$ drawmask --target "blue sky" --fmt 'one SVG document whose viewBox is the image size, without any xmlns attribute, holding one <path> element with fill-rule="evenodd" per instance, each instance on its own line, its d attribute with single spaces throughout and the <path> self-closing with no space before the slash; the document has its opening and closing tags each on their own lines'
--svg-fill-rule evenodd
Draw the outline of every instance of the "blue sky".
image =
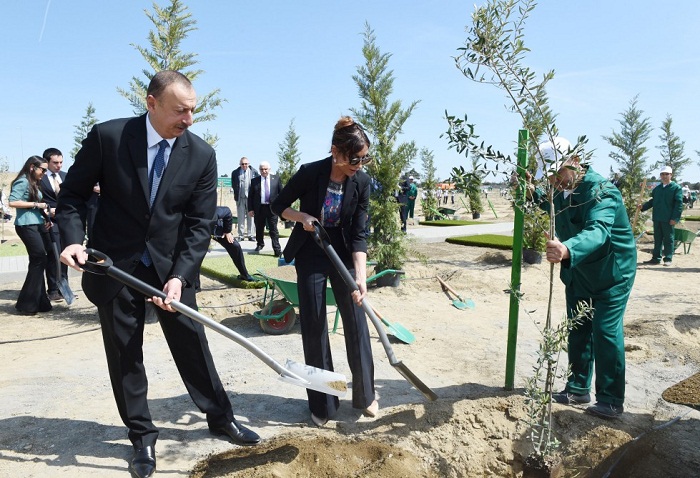
<svg viewBox="0 0 700 478">
<path fill-rule="evenodd" d="M 439 176 L 446 177 L 453 166 L 467 164 L 467 159 L 446 148 L 444 111 L 460 116 L 467 114 L 484 141 L 505 152 L 513 152 L 520 120 L 505 109 L 506 97 L 494 87 L 470 82 L 455 68 L 452 58 L 464 41 L 474 1 L 436 1 L 240 1 L 200 0 L 186 2 L 198 27 L 181 46 L 184 51 L 196 52 L 204 73 L 194 85 L 200 94 L 219 87 L 226 102 L 214 122 L 193 125 L 193 132 L 209 131 L 220 136 L 217 152 L 220 174 L 229 173 L 245 155 L 257 166 L 263 159 L 277 165 L 277 152 L 292 119 L 299 137 L 303 163 L 327 156 L 332 129 L 338 117 L 361 103 L 352 76 L 364 61 L 361 52 L 365 21 L 373 28 L 381 51 L 392 55 L 389 65 L 395 76 L 393 100 L 421 101 L 405 127 L 402 139 L 434 151 Z M 585 133 L 594 152 L 593 167 L 605 175 L 613 163 L 608 157 L 611 148 L 601 136 L 620 130 L 618 120 L 634 95 L 639 95 L 638 104 L 655 128 L 648 143 L 648 163 L 659 160 L 660 126 L 667 114 L 672 114 L 674 131 L 685 143 L 685 153 L 694 161 L 680 179 L 700 182 L 698 91 L 700 71 L 697 28 L 700 2 L 689 0 L 662 3 L 643 0 L 632 2 L 549 0 L 540 2 L 526 25 L 526 44 L 532 51 L 525 62 L 537 72 L 557 71 L 547 90 L 562 135 L 572 140 Z M 29 155 L 40 154 L 47 147 L 59 147 L 67 157 L 72 148 L 75 125 L 79 123 L 89 102 L 93 103 L 99 121 L 132 115 L 130 104 L 116 92 L 147 65 L 131 44 L 147 46 L 147 35 L 152 25 L 143 12 L 151 9 L 151 1 L 25 0 L 3 4 L 3 68 L 0 85 L 5 93 L 5 113 L 0 121 L 0 155 L 15 172 Z"/>
</svg>

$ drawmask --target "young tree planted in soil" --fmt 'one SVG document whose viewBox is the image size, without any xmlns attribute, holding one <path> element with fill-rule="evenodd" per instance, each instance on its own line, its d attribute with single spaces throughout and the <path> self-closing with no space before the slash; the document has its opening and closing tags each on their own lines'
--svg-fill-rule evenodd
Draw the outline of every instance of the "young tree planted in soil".
<svg viewBox="0 0 700 478">
<path fill-rule="evenodd" d="M 74 125 L 74 146 L 70 153 L 72 158 L 74 158 L 82 146 L 82 142 L 87 136 L 92 127 L 99 122 L 99 121 L 95 115 L 95 111 L 96 111 L 91 102 L 90 102 L 87 107 L 84 115 L 79 125 Z"/>
<path fill-rule="evenodd" d="M 437 182 L 436 177 L 437 169 L 434 162 L 434 153 L 425 147 L 420 150 L 419 154 L 423 170 L 423 179 L 421 182 L 421 187 L 425 193 L 425 199 L 421 201 L 422 209 L 427 220 L 437 214 L 438 202 L 435 192 Z"/>
<path fill-rule="evenodd" d="M 618 120 L 621 128 L 619 132 L 613 131 L 611 135 L 602 137 L 615 149 L 608 154 L 617 163 L 619 171 L 624 180 L 620 189 L 630 220 L 634 218 L 643 183 L 650 170 L 647 166 L 646 154 L 649 149 L 643 145 L 649 139 L 652 129 L 650 117 L 643 117 L 644 111 L 638 108 L 638 95 L 630 101 L 629 107 L 621 115 L 621 119 Z M 641 216 L 636 227 L 642 230 L 646 218 Z M 635 230 L 634 234 L 642 232 Z"/>
<path fill-rule="evenodd" d="M 493 85 L 505 92 L 511 111 L 517 113 L 525 124 L 539 124 L 541 136 L 553 142 L 558 134 L 553 115 L 547 106 L 545 86 L 555 76 L 552 70 L 539 77 L 523 62 L 528 51 L 524 43 L 524 23 L 536 6 L 533 0 L 490 0 L 472 13 L 472 24 L 467 27 L 468 38 L 455 59 L 456 67 L 471 81 Z M 555 327 L 552 321 L 552 309 L 554 274 L 554 264 L 550 264 L 550 287 L 546 319 L 534 375 L 529 382 L 527 397 L 531 412 L 528 418 L 532 433 L 533 454 L 530 461 L 545 466 L 554 458 L 558 442 L 552 431 L 552 396 L 554 381 L 557 376 L 559 354 L 566 341 L 572 322 L 565 320 Z M 496 172 L 503 166 L 517 173 L 517 180 L 522 182 L 525 175 L 511 158 L 477 140 L 474 124 L 468 122 L 467 115 L 462 119 L 445 113 L 448 123 L 447 136 L 450 146 L 466 156 L 470 154 L 489 164 L 494 164 Z M 558 151 L 557 157 L 578 156 L 584 164 L 590 156 L 583 153 L 585 137 L 581 136 L 574 147 L 567 151 Z M 558 192 L 551 187 L 545 176 L 538 184 L 545 191 L 550 211 L 554 211 L 553 198 Z M 536 162 L 541 170 L 554 170 L 553 161 L 546 158 L 536 149 Z M 555 214 L 550 214 L 548 231 L 551 237 L 555 236 Z M 519 284 L 512 284 L 510 292 L 520 300 Z M 516 207 L 526 210 L 523 204 L 516 203 Z"/>
<path fill-rule="evenodd" d="M 157 72 L 165 70 L 173 70 L 181 72 L 193 83 L 205 71 L 200 69 L 188 69 L 199 63 L 196 59 L 197 53 L 186 53 L 181 50 L 181 44 L 187 37 L 189 33 L 196 30 L 196 21 L 181 0 L 170 0 L 169 6 L 161 7 L 154 2 L 152 13 L 146 10 L 144 12 L 156 29 L 149 32 L 148 39 L 150 48 L 138 45 L 131 44 L 142 56 L 150 68 L 142 70 L 144 78 L 133 76 L 128 90 L 117 87 L 118 92 L 130 102 L 136 115 L 144 114 L 147 110 L 146 103 L 146 93 L 149 82 Z M 198 95 L 194 118 L 194 123 L 210 121 L 216 118 L 214 110 L 220 107 L 225 100 L 219 97 L 220 90 L 218 88 L 206 94 Z M 207 131 L 201 135 L 204 140 L 214 147 L 219 137 Z"/>
<path fill-rule="evenodd" d="M 680 179 L 683 171 L 687 165 L 691 164 L 691 158 L 685 156 L 684 148 L 686 143 L 680 139 L 672 130 L 672 117 L 668 113 L 661 126 L 662 134 L 658 136 L 661 143 L 657 148 L 660 152 L 662 159 L 653 165 L 653 169 L 657 170 L 664 166 L 669 166 L 672 168 L 674 177 Z"/>
<path fill-rule="evenodd" d="M 359 108 L 351 109 L 357 121 L 365 128 L 372 143 L 371 153 L 374 159 L 366 168 L 374 183 L 370 199 L 370 214 L 373 231 L 368 240 L 369 256 L 377 262 L 376 271 L 401 268 L 407 256 L 406 235 L 400 231 L 399 212 L 399 205 L 396 201 L 394 195 L 398 188 L 401 174 L 417 155 L 417 149 L 414 142 L 399 143 L 398 138 L 405 123 L 419 101 L 412 102 L 403 110 L 401 100 L 390 101 L 390 97 L 393 92 L 393 72 L 387 68 L 391 54 L 381 52 L 377 45 L 374 31 L 366 23 L 364 35 L 364 44 L 362 50 L 365 64 L 357 68 L 357 74 L 352 77 L 358 87 L 361 104 Z"/>
</svg>

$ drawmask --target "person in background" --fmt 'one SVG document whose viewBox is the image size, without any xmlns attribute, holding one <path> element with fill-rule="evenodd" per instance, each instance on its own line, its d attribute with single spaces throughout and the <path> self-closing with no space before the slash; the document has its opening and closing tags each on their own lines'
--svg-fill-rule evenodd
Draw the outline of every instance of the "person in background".
<svg viewBox="0 0 700 478">
<path fill-rule="evenodd" d="M 281 254 L 281 248 L 279 240 L 279 234 L 277 225 L 278 221 L 278 216 L 273 213 L 270 208 L 271 202 L 275 200 L 282 188 L 281 182 L 278 176 L 270 174 L 270 164 L 264 160 L 260 165 L 260 175 L 252 179 L 248 196 L 248 207 L 249 215 L 254 218 L 257 245 L 254 251 L 258 252 L 264 248 L 264 239 L 265 227 L 267 226 L 271 240 L 274 256 L 278 258 Z"/>
<path fill-rule="evenodd" d="M 95 184 L 100 183 L 99 213 L 96 218 L 90 244 L 113 259 L 116 268 L 164 292 L 165 300 L 155 296 L 148 299 L 156 305 L 160 325 L 179 373 L 193 402 L 205 416 L 211 434 L 225 436 L 238 445 L 256 445 L 261 437 L 235 420 L 230 401 L 216 370 L 202 325 L 171 308 L 173 299 L 196 310 L 197 304 L 194 284 L 210 242 L 217 199 L 217 178 L 216 155 L 211 146 L 187 129 L 192 125 L 197 97 L 190 80 L 178 71 L 163 70 L 153 76 L 147 89 L 147 113 L 139 117 L 118 119 L 96 124 L 88 134 L 62 185 L 57 208 L 64 248 L 61 257 L 63 262 L 80 271 L 88 256 L 83 244 L 85 233 L 85 208 L 92 195 Z M 145 298 L 135 290 L 106 275 L 84 274 L 82 284 L 87 298 L 97 306 L 111 383 L 118 410 L 134 449 L 130 467 L 132 474 L 140 478 L 152 476 L 156 468 L 155 446 L 160 432 L 151 417 L 147 398 L 148 384 L 144 363 Z"/>
<path fill-rule="evenodd" d="M 661 263 L 663 250 L 663 266 L 671 266 L 674 250 L 674 242 L 675 226 L 680 220 L 683 209 L 683 199 L 681 187 L 676 183 L 671 181 L 672 175 L 672 167 L 666 166 L 660 171 L 661 183 L 653 189 L 649 200 L 636 206 L 642 211 L 653 208 L 652 216 L 654 236 L 654 245 L 651 259 L 643 262 L 644 264 L 657 265 Z"/>
<path fill-rule="evenodd" d="M 213 231 L 212 238 L 221 245 L 223 246 L 231 258 L 240 275 L 237 278 L 247 281 L 255 281 L 246 268 L 244 256 L 242 249 L 239 243 L 235 241 L 232 232 L 233 216 L 230 208 L 223 206 L 216 207 L 216 220 Z"/>
<path fill-rule="evenodd" d="M 596 403 L 585 410 L 589 413 L 607 419 L 619 417 L 624 412 L 625 386 L 625 360 L 623 318 L 636 274 L 636 246 L 627 212 L 620 192 L 611 182 L 580 161 L 579 157 L 570 153 L 570 144 L 565 138 L 555 138 L 554 142 L 543 143 L 538 148 L 549 164 L 540 166 L 540 174 L 547 174 L 550 185 L 555 189 L 552 212 L 545 192 L 528 187 L 529 194 L 545 211 L 556 215 L 555 228 L 556 236 L 546 241 L 546 259 L 551 263 L 560 264 L 560 278 L 565 286 L 567 317 L 574 319 L 581 304 L 588 304 L 587 314 L 569 332 L 567 350 L 571 372 L 564 390 L 552 395 L 552 399 L 562 404 L 585 404 L 591 402 L 590 391 L 594 368 Z"/>
<path fill-rule="evenodd" d="M 410 186 L 408 178 L 399 184 L 398 190 L 396 193 L 396 200 L 399 204 L 399 213 L 401 224 L 401 231 L 406 233 L 407 229 L 408 207 L 408 194 Z"/>
<path fill-rule="evenodd" d="M 12 219 L 11 208 L 8 203 L 8 200 L 6 196 L 4 191 L 0 191 L 0 212 L 2 212 L 2 219 L 4 222 L 8 222 Z"/>
<path fill-rule="evenodd" d="M 232 181 L 232 186 L 237 207 L 238 235 L 238 241 L 247 240 L 254 241 L 254 229 L 253 218 L 248 215 L 248 195 L 250 186 L 252 179 L 258 176 L 258 173 L 251 167 L 248 158 L 242 157 L 239 163 L 239 167 L 232 171 L 231 175 Z"/>
<path fill-rule="evenodd" d="M 50 209 L 50 215 L 53 225 L 49 231 L 51 240 L 55 242 L 60 252 L 61 251 L 60 232 L 60 225 L 55 218 L 55 213 L 57 202 L 57 197 L 60 190 L 60 185 L 65 179 L 66 173 L 62 171 L 63 157 L 61 151 L 56 148 L 47 148 L 42 155 L 47 162 L 49 171 L 43 177 L 40 183 L 40 187 L 44 200 L 48 205 Z M 67 266 L 62 263 L 60 267 L 61 273 L 61 277 L 57 277 L 57 259 L 53 251 L 53 246 L 51 245 L 47 252 L 48 253 L 46 271 L 45 270 L 48 292 L 48 296 L 51 301 L 58 302 L 64 300 L 59 291 L 58 284 L 62 279 L 67 280 Z"/>
<path fill-rule="evenodd" d="M 408 200 L 407 204 L 408 212 L 408 216 L 412 221 L 413 225 L 415 204 L 418 193 L 418 189 L 415 183 L 414 177 L 409 175 L 408 181 L 409 179 Z"/>
<path fill-rule="evenodd" d="M 47 294 L 43 275 L 47 265 L 47 251 L 51 251 L 52 246 L 49 234 L 50 223 L 45 221 L 47 205 L 43 200 L 39 184 L 48 170 L 47 160 L 39 156 L 31 156 L 11 184 L 11 190 L 9 200 L 9 205 L 16 209 L 15 228 L 17 235 L 26 247 L 29 259 L 27 274 L 15 306 L 20 315 L 34 315 L 38 312 L 46 312 L 52 310 L 52 306 Z"/>
<path fill-rule="evenodd" d="M 295 259 L 304 354 L 307 365 L 333 371 L 326 310 L 326 283 L 329 278 L 342 319 L 347 355 L 352 377 L 352 406 L 371 418 L 377 415 L 379 406 L 375 396 L 374 369 L 368 325 L 361 303 L 366 293 L 366 244 L 365 222 L 369 205 L 370 178 L 361 168 L 372 160 L 368 153 L 370 142 L 365 132 L 352 118 L 345 116 L 337 122 L 332 137 L 331 156 L 322 160 L 302 165 L 272 204 L 271 210 L 285 219 L 296 223 L 284 251 L 285 261 L 290 262 Z M 319 427 L 336 416 L 339 405 L 338 397 L 307 389 L 311 421 Z M 312 234 L 316 222 L 323 226 L 330 237 L 331 244 L 358 284 L 359 291 L 353 291 L 345 283 L 342 277 L 326 254 L 313 239 Z M 298 211 L 290 207 L 297 199 L 301 200 Z"/>
</svg>

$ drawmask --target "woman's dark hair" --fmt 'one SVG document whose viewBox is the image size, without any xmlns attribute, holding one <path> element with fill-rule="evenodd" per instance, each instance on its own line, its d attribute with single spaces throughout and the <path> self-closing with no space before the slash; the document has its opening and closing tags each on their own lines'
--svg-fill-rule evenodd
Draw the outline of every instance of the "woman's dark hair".
<svg viewBox="0 0 700 478">
<path fill-rule="evenodd" d="M 28 181 L 29 185 L 28 189 L 30 202 L 39 200 L 39 182 L 32 173 L 33 170 L 48 162 L 40 156 L 35 155 L 28 158 L 23 167 L 11 184 L 13 185 L 16 181 L 22 177 L 26 177 Z"/>
<path fill-rule="evenodd" d="M 335 126 L 331 144 L 341 153 L 346 155 L 352 157 L 366 147 L 370 147 L 370 141 L 363 128 L 358 124 L 349 116 L 342 116 Z"/>
</svg>

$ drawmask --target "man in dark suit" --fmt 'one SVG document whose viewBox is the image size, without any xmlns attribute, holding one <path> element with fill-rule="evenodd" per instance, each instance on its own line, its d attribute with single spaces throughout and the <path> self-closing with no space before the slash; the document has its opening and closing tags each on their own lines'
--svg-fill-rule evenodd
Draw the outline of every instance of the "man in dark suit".
<svg viewBox="0 0 700 478">
<path fill-rule="evenodd" d="M 239 272 L 238 278 L 245 281 L 255 281 L 246 268 L 244 256 L 241 246 L 233 237 L 232 232 L 233 217 L 230 208 L 223 206 L 218 206 L 216 209 L 216 220 L 213 231 L 212 238 L 221 245 L 223 246 L 231 258 L 235 266 Z"/>
<path fill-rule="evenodd" d="M 61 151 L 56 148 L 47 148 L 42 155 L 47 162 L 49 171 L 43 177 L 40 182 L 40 187 L 44 200 L 50 209 L 50 213 L 53 225 L 49 232 L 60 250 L 60 236 L 59 229 L 60 225 L 55 218 L 55 213 L 57 201 L 57 195 L 60 190 L 61 184 L 65 179 L 66 173 L 61 170 L 63 162 L 63 156 Z M 47 251 L 47 264 L 45 273 L 47 281 L 47 292 L 50 300 L 58 302 L 64 300 L 59 291 L 58 284 L 62 278 L 67 280 L 67 265 L 61 264 L 61 277 L 57 277 L 57 261 L 53 251 Z"/>
<path fill-rule="evenodd" d="M 259 175 L 251 166 L 248 158 L 242 157 L 239 163 L 239 167 L 232 171 L 231 177 L 232 179 L 232 186 L 237 207 L 238 235 L 239 242 L 246 239 L 253 241 L 254 227 L 252 218 L 248 214 L 249 210 L 248 205 L 248 201 L 250 185 L 252 180 Z"/>
<path fill-rule="evenodd" d="M 275 258 L 281 256 L 281 249 L 279 241 L 279 234 L 277 226 L 278 220 L 278 216 L 273 213 L 270 208 L 270 204 L 277 196 L 282 189 L 282 185 L 278 176 L 270 174 L 270 164 L 264 160 L 260 166 L 260 176 L 256 177 L 251 181 L 250 190 L 248 196 L 248 205 L 249 215 L 254 218 L 257 244 L 255 251 L 261 251 L 264 247 L 264 237 L 265 225 L 267 225 L 272 243 L 273 250 Z"/>
<path fill-rule="evenodd" d="M 210 240 L 216 204 L 216 157 L 213 149 L 200 138 L 189 132 L 196 104 L 196 93 L 190 81 L 177 71 L 161 71 L 152 78 L 147 91 L 147 114 L 136 118 L 118 119 L 95 125 L 84 141 L 61 188 L 57 214 L 65 247 L 61 256 L 63 262 L 79 270 L 88 258 L 83 243 L 85 228 L 83 212 L 96 184 L 100 183 L 100 200 L 90 245 L 110 256 L 119 269 L 163 291 L 167 298 L 150 297 L 156 306 L 160 324 L 180 374 L 193 401 L 206 416 L 210 431 L 217 435 L 225 435 L 238 445 L 253 445 L 259 442 L 259 436 L 235 420 L 230 402 L 216 371 L 202 325 L 175 311 L 169 304 L 175 299 L 190 307 L 197 308 L 194 284 Z M 107 276 L 83 276 L 83 289 L 88 299 L 96 305 L 100 319 L 111 382 L 118 409 L 134 448 L 130 470 L 138 477 L 152 476 L 156 466 L 155 445 L 159 431 L 152 421 L 147 402 L 147 384 L 142 351 L 146 304 L 142 295 Z"/>
</svg>

